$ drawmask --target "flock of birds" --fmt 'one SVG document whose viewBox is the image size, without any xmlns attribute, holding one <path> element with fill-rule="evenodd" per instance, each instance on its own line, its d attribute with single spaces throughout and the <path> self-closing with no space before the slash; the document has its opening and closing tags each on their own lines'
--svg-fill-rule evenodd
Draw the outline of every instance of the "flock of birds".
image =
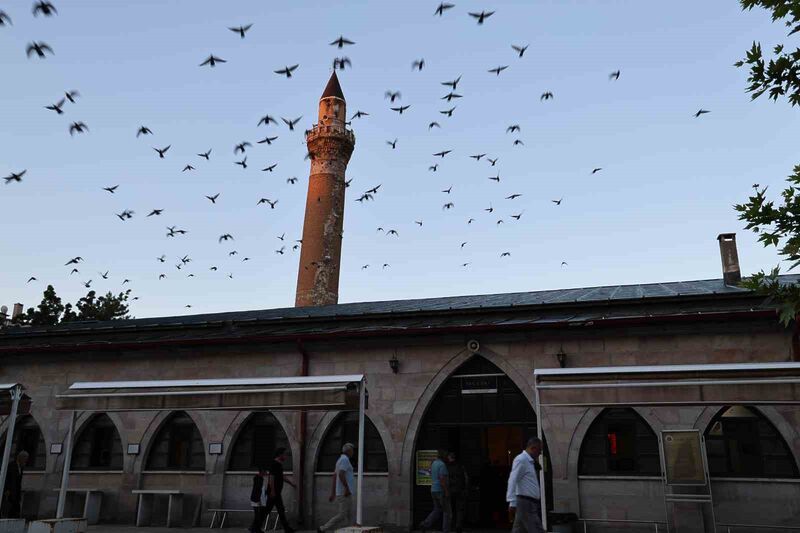
<svg viewBox="0 0 800 533">
<path fill-rule="evenodd" d="M 457 109 L 456 102 L 464 96 L 458 92 L 462 76 L 441 83 L 448 92 L 440 98 L 446 103 L 440 111 L 441 118 L 428 122 L 428 130 L 442 127 L 440 122 L 452 117 Z M 42 107 L 59 115 L 63 115 L 67 106 L 77 105 L 80 98 L 79 90 L 66 90 L 58 101 Z M 266 114 L 259 119 L 257 127 L 279 126 L 279 118 L 291 134 L 304 117 L 276 117 Z M 55 53 L 53 47 L 42 41 L 33 41 L 26 47 L 26 56 L 32 60 L 44 60 Z M 402 116 L 412 108 L 411 104 L 403 104 L 401 91 L 388 90 L 384 93 L 390 109 Z M 254 147 L 249 141 L 234 143 L 233 154 L 242 158 L 232 162 L 243 169 L 248 168 L 248 151 Z M 281 242 L 273 253 L 283 256 L 290 250 L 297 253 L 302 244 L 302 239 L 288 240 L 284 233 L 276 238 Z M 34 17 L 52 17 L 59 14 L 54 4 L 48 1 L 39 1 L 33 4 L 32 13 Z M 194 277 L 194 273 L 188 272 L 192 258 L 188 255 L 183 255 L 172 262 L 179 275 Z M 437 172 L 442 161 L 452 153 L 453 149 L 444 149 L 431 154 L 432 160 L 427 170 Z M 87 134 L 91 131 L 86 123 L 78 120 L 70 123 L 67 130 L 70 136 Z M 355 202 L 362 203 L 374 200 L 383 185 L 379 184 L 366 190 L 355 198 Z M 519 135 L 522 130 L 521 124 L 508 124 L 505 134 L 515 134 L 511 143 L 513 147 L 525 146 Z M 10 171 L 3 179 L 6 185 L 21 183 L 26 176 L 27 169 Z M 341 35 L 328 44 L 338 51 L 355 46 L 357 42 Z M 225 58 L 211 54 L 197 65 L 201 67 L 215 68 L 228 62 Z M 469 154 L 477 163 L 484 162 L 491 168 L 497 167 L 499 159 L 486 153 Z M 495 11 L 468 12 L 468 15 L 479 25 L 488 24 Z M 292 63 L 273 70 L 276 75 L 290 79 L 301 65 Z M 160 281 L 169 278 L 165 268 L 169 262 L 165 254 L 153 258 L 156 264 L 164 266 L 155 273 Z M 64 266 L 70 269 L 69 275 L 79 275 L 83 257 L 75 256 L 67 260 Z M 187 234 L 189 230 L 175 225 L 168 225 L 164 236 L 177 239 Z M 448 211 L 455 208 L 451 186 L 440 191 L 445 195 L 441 210 Z M 348 56 L 334 58 L 332 64 L 334 71 L 352 68 L 352 62 Z M 524 60 L 528 44 L 510 43 L 516 61 Z M 244 40 L 255 24 L 249 24 L 227 28 Z M 455 4 L 441 2 L 432 14 L 439 17 L 448 16 Z M 279 199 L 261 197 L 254 204 L 274 210 L 278 207 Z M 159 159 L 168 159 L 172 144 L 151 147 Z M 125 209 L 114 215 L 123 223 L 130 221 L 137 213 L 131 209 Z M 235 241 L 234 234 L 227 232 L 217 236 L 217 243 L 232 245 Z M 135 132 L 135 138 L 152 136 L 153 132 L 147 125 L 140 125 Z M 196 154 L 198 162 L 209 161 L 216 153 L 210 148 Z M 378 227 L 376 231 L 395 238 L 401 237 L 399 229 Z M 148 209 L 145 217 L 160 217 L 166 212 L 164 208 L 155 206 Z M 509 64 L 501 64 L 488 69 L 487 73 L 499 76 L 509 68 Z M 10 14 L 0 10 L 0 28 L 13 25 Z M 516 202 L 523 193 L 513 192 L 498 199 L 503 202 Z M 426 65 L 424 57 L 412 61 L 412 71 L 422 71 Z M 204 196 L 209 203 L 215 206 L 222 193 L 216 191 Z M 547 90 L 540 95 L 540 102 L 545 103 L 555 98 L 554 92 Z M 256 143 L 270 145 L 278 139 L 280 135 L 268 135 Z M 112 184 L 101 189 L 110 195 L 117 195 L 120 184 Z M 518 209 L 510 213 L 510 219 L 518 223 L 526 211 Z M 348 123 L 370 116 L 368 112 L 357 110 Z M 609 81 L 619 81 L 622 72 L 618 69 L 608 75 Z M 196 171 L 195 163 L 186 163 L 181 172 Z M 274 172 L 277 162 L 261 168 L 262 172 Z M 501 181 L 500 172 L 492 170 L 496 174 L 487 178 L 497 183 Z M 554 207 L 561 206 L 565 198 L 550 199 Z M 397 148 L 398 138 L 385 142 L 393 150 Z M 489 201 L 485 212 L 492 216 L 496 209 Z M 498 252 L 500 258 L 511 257 L 511 251 L 503 250 Z M 85 288 L 92 288 L 93 276 L 82 283 Z M 290 186 L 298 183 L 297 176 L 285 179 Z M 110 274 L 107 270 L 96 274 L 106 281 Z M 219 272 L 219 265 L 206 265 L 207 270 Z M 708 113 L 706 109 L 700 109 L 694 114 L 696 118 Z M 240 255 L 235 249 L 227 252 L 230 259 Z M 414 220 L 416 227 L 423 228 L 424 220 Z M 602 166 L 591 169 L 591 174 L 602 172 Z M 37 281 L 37 277 L 31 274 L 26 283 Z M 506 223 L 502 217 L 493 222 L 497 225 Z M 127 286 L 132 280 L 124 278 L 121 285 Z M 477 219 L 468 217 L 466 224 L 473 224 Z M 243 262 L 250 261 L 252 257 L 244 256 L 239 259 Z M 470 243 L 462 241 L 459 248 L 463 249 Z M 461 267 L 469 267 L 471 262 L 462 262 Z M 382 263 L 381 268 L 391 267 L 390 263 Z M 561 261 L 561 268 L 568 266 L 567 261 Z M 361 266 L 362 271 L 370 267 L 369 263 Z M 345 186 L 350 187 L 352 179 L 348 179 Z M 306 159 L 312 158 L 313 154 L 307 152 Z M 228 277 L 233 279 L 233 273 L 229 272 Z"/>
</svg>

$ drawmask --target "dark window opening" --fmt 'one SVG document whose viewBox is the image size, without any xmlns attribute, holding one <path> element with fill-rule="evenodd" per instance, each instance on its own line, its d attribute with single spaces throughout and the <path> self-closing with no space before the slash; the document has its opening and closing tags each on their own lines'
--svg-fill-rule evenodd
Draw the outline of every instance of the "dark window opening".
<svg viewBox="0 0 800 533">
<path fill-rule="evenodd" d="M 333 423 L 326 435 L 320 450 L 317 466 L 317 472 L 333 472 L 335 468 L 335 463 L 341 455 L 342 446 L 349 442 L 358 447 L 358 414 L 354 412 L 348 412 L 338 417 Z M 365 442 L 364 455 L 365 461 L 364 472 L 388 472 L 388 463 L 384 446 L 381 438 L 376 428 L 369 418 L 365 418 L 365 426 L 364 430 Z M 357 469 L 357 449 L 351 460 L 354 469 Z"/>
<path fill-rule="evenodd" d="M 29 457 L 26 469 L 32 471 L 44 471 L 46 463 L 46 454 L 45 445 L 42 433 L 39 426 L 35 420 L 31 415 L 26 415 L 19 418 L 16 423 L 12 443 L 12 448 L 11 459 L 15 458 L 17 454 L 23 451 L 28 452 Z M 0 439 L 0 454 L 4 453 L 6 437 L 5 431 Z"/>
<path fill-rule="evenodd" d="M 165 470 L 195 470 L 202 471 L 205 467 L 205 456 L 204 443 L 197 427 L 187 413 L 179 412 L 172 415 L 162 426 L 155 438 L 146 463 L 146 470 L 154 471 Z"/>
<path fill-rule="evenodd" d="M 273 458 L 274 452 L 278 447 L 286 448 L 288 457 L 284 465 L 286 471 L 292 470 L 292 463 L 291 450 L 287 436 L 277 419 L 270 412 L 258 412 L 252 414 L 247 420 L 236 439 L 233 445 L 229 462 L 228 470 L 235 471 L 255 471 L 260 466 L 269 466 Z"/>
<path fill-rule="evenodd" d="M 711 422 L 705 436 L 709 470 L 711 476 L 720 477 L 799 478 L 797 465 L 786 442 L 771 423 L 757 410 L 743 406 L 732 406 L 722 410 Z"/>
<path fill-rule="evenodd" d="M 110 418 L 105 414 L 98 414 L 88 423 L 77 439 L 74 449 L 71 466 L 71 470 L 123 470 L 123 456 L 120 435 Z"/>
<path fill-rule="evenodd" d="M 641 476 L 660 475 L 660 460 L 657 436 L 643 419 L 634 410 L 627 408 L 605 409 L 591 425 L 582 443 L 579 461 L 579 471 L 581 475 L 637 475 Z"/>
</svg>

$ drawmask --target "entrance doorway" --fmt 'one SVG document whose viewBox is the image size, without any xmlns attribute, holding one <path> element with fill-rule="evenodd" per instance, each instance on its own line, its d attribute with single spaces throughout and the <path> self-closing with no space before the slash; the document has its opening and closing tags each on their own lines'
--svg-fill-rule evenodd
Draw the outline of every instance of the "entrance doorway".
<svg viewBox="0 0 800 533">
<path fill-rule="evenodd" d="M 507 518 L 506 485 L 513 459 L 522 449 L 527 438 L 537 435 L 536 417 L 532 406 L 507 375 L 485 358 L 476 355 L 459 367 L 444 383 L 431 402 L 423 418 L 415 449 L 415 470 L 412 476 L 414 525 L 419 524 L 432 509 L 429 485 L 417 484 L 416 457 L 437 449 L 455 452 L 457 459 L 465 468 L 469 477 L 464 527 L 487 529 L 510 529 Z"/>
</svg>

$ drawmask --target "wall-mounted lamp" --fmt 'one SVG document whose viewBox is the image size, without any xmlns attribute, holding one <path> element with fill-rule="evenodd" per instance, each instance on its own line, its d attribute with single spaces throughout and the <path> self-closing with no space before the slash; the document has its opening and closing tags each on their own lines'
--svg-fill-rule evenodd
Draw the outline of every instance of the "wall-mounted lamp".
<svg viewBox="0 0 800 533">
<path fill-rule="evenodd" d="M 393 356 L 388 362 L 391 369 L 393 373 L 397 374 L 399 370 L 399 361 L 396 356 L 397 355 L 393 355 Z"/>
<path fill-rule="evenodd" d="M 559 365 L 562 368 L 566 368 L 566 363 L 567 355 L 564 351 L 562 346 L 556 355 L 557 360 Z"/>
</svg>

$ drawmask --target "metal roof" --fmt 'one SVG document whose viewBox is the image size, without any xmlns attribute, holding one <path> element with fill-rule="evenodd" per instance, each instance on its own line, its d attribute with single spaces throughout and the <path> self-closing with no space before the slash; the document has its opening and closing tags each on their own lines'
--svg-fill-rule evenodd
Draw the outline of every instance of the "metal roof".
<svg viewBox="0 0 800 533">
<path fill-rule="evenodd" d="M 34 337 L 67 335 L 71 336 L 92 335 L 80 343 L 105 342 L 104 332 L 115 333 L 115 342 L 125 341 L 140 343 L 165 339 L 165 329 L 172 340 L 230 338 L 234 336 L 290 337 L 345 334 L 351 335 L 400 332 L 420 332 L 467 327 L 491 328 L 589 324 L 595 322 L 682 315 L 687 317 L 705 314 L 758 312 L 771 311 L 775 307 L 768 298 L 739 287 L 725 285 L 722 279 L 578 288 L 495 294 L 352 303 L 313 307 L 299 307 L 106 321 L 86 321 L 39 327 L 11 327 L 0 329 L 0 351 L 7 351 L 36 343 Z M 781 283 L 798 283 L 800 275 L 783 275 Z"/>
<path fill-rule="evenodd" d="M 800 362 L 769 362 L 766 363 L 707 364 L 687 365 L 657 365 L 635 366 L 588 367 L 568 368 L 538 368 L 534 370 L 534 376 L 563 376 L 617 374 L 639 374 L 662 373 L 691 372 L 716 372 L 739 371 L 750 372 L 756 370 L 800 370 Z"/>
<path fill-rule="evenodd" d="M 337 384 L 360 383 L 365 379 L 362 373 L 354 375 L 310 376 L 273 377 L 259 378 L 232 378 L 210 379 L 176 380 L 113 381 L 99 382 L 74 382 L 68 390 L 123 389 L 144 389 L 202 387 L 234 387 L 304 385 Z"/>
</svg>

